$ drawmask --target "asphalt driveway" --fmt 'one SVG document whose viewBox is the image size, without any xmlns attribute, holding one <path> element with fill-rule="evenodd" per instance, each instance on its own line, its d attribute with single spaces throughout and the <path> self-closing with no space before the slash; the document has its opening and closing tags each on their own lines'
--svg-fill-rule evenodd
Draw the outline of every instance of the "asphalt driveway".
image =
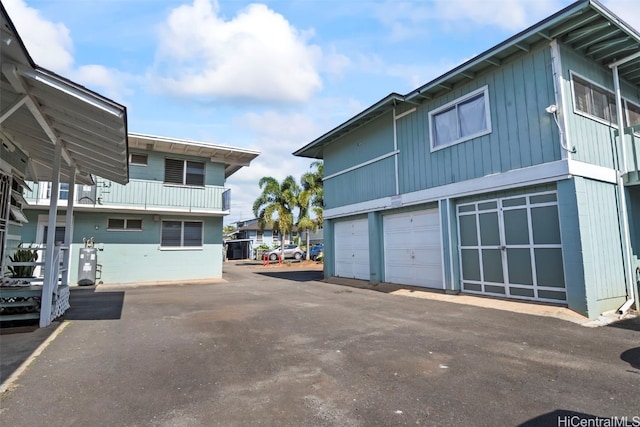
<svg viewBox="0 0 640 427">
<path fill-rule="evenodd" d="M 628 425 L 640 425 L 640 323 L 634 320 L 615 327 L 588 328 L 562 320 L 384 293 L 320 282 L 320 272 L 284 267 L 278 269 L 227 263 L 223 283 L 123 288 L 75 289 L 72 293 L 72 308 L 65 318 L 68 324 L 0 399 L 0 426 L 244 426 L 251 425 L 282 426 L 471 425 L 475 426 L 554 425 L 583 417 L 627 417 Z"/>
</svg>

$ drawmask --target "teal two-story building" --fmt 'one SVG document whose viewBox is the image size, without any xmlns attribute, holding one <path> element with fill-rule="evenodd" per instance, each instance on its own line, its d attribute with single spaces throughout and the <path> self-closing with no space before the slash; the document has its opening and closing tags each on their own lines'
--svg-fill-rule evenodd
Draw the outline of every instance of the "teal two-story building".
<svg viewBox="0 0 640 427">
<path fill-rule="evenodd" d="M 69 283 L 77 284 L 81 268 L 79 250 L 86 240 L 92 240 L 97 252 L 98 273 L 96 280 L 106 283 L 155 282 L 184 280 L 202 280 L 222 278 L 223 246 L 223 217 L 230 213 L 230 190 L 225 187 L 226 179 L 259 155 L 257 151 L 179 139 L 128 133 L 129 162 L 129 182 L 124 185 L 97 176 L 94 185 L 75 185 L 72 192 L 68 184 L 60 184 L 59 205 L 63 207 L 73 198 L 73 226 L 70 248 Z M 37 184 L 31 183 L 23 195 L 27 203 L 22 209 L 26 220 L 20 228 L 22 242 L 46 245 L 48 221 L 47 210 L 50 204 L 52 189 L 51 182 L 41 182 Z M 55 235 L 56 243 L 64 242 L 66 219 L 63 212 L 57 219 Z"/>
<path fill-rule="evenodd" d="M 325 275 L 419 286 L 434 289 L 564 305 L 592 319 L 609 310 L 628 311 L 637 297 L 636 271 L 640 254 L 640 33 L 594 0 L 581 0 L 405 95 L 393 93 L 295 152 L 297 156 L 324 159 Z"/>
</svg>

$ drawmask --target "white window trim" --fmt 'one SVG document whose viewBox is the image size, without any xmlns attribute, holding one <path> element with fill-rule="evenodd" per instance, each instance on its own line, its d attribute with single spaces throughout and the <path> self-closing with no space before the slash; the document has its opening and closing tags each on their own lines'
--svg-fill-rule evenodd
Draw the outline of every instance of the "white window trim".
<svg viewBox="0 0 640 427">
<path fill-rule="evenodd" d="M 148 165 L 148 154 L 142 153 L 129 153 L 129 164 L 132 165 L 138 166 L 145 167 Z M 146 157 L 147 161 L 147 163 L 143 163 L 133 162 L 133 155 L 144 156 Z"/>
<path fill-rule="evenodd" d="M 617 116 L 615 121 L 609 122 L 599 117 L 582 111 L 578 109 L 576 101 L 575 83 L 574 76 L 606 92 L 615 98 L 615 92 L 602 85 L 595 82 L 572 70 L 570 70 L 571 82 L 571 99 L 573 107 L 573 112 L 577 115 L 593 120 L 618 130 Z M 628 124 L 630 120 L 627 104 L 628 103 L 640 108 L 640 105 L 624 97 L 621 97 L 623 106 L 624 114 Z M 640 135 L 639 133 L 633 133 L 636 135 Z"/>
<path fill-rule="evenodd" d="M 627 123 L 631 126 L 630 123 L 629 110 L 626 104 L 630 104 L 640 108 L 640 104 L 636 104 L 636 103 L 625 98 L 622 98 L 624 105 L 624 109 Z M 640 136 L 640 131 L 636 132 L 635 131 L 633 135 Z M 639 126 L 640 124 L 639 125 L 635 125 L 635 126 Z"/>
<path fill-rule="evenodd" d="M 204 225 L 204 221 L 177 219 L 168 219 L 162 219 L 160 225 L 160 244 L 158 248 L 162 251 L 181 250 L 204 250 L 204 232 L 205 228 Z M 181 244 L 184 240 L 184 222 L 198 222 L 202 224 L 201 231 L 201 246 L 162 246 L 162 235 L 163 229 L 162 222 L 179 222 L 182 224 L 181 229 Z"/>
<path fill-rule="evenodd" d="M 430 151 L 433 152 L 473 139 L 492 133 L 491 117 L 488 85 L 484 86 L 441 106 L 436 109 L 429 111 L 429 125 Z M 485 117 L 487 125 L 487 129 L 472 135 L 469 135 L 439 146 L 435 147 L 435 137 L 433 129 L 433 117 L 438 114 L 452 107 L 478 95 L 482 93 L 484 94 L 485 108 Z"/>
<path fill-rule="evenodd" d="M 142 225 L 143 219 L 141 218 L 126 218 L 114 217 L 111 217 L 107 218 L 107 231 L 126 232 L 138 232 L 143 231 L 143 229 Z M 123 220 L 124 222 L 124 228 L 110 228 L 109 225 L 109 220 Z M 141 223 L 141 228 L 128 228 L 128 222 L 129 220 L 140 221 Z"/>
</svg>

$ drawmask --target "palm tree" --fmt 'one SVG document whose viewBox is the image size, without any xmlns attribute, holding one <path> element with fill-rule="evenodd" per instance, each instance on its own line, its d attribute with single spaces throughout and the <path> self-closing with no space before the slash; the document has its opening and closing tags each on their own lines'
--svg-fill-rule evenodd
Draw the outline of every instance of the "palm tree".
<svg viewBox="0 0 640 427">
<path fill-rule="evenodd" d="M 317 222 L 310 217 L 309 212 L 310 203 L 312 195 L 310 191 L 302 190 L 298 198 L 298 204 L 299 212 L 297 224 L 298 230 L 306 230 L 306 260 L 310 260 L 310 231 L 316 231 L 318 227 Z"/>
<path fill-rule="evenodd" d="M 300 187 L 292 176 L 287 176 L 280 184 L 274 177 L 264 177 L 260 179 L 259 186 L 262 190 L 261 194 L 255 201 L 253 205 L 253 212 L 258 220 L 258 224 L 262 230 L 266 225 L 278 231 L 282 234 L 281 245 L 281 251 L 284 251 L 284 241 L 288 233 L 290 233 L 293 227 L 293 211 L 298 205 L 298 197 L 301 191 Z"/>
<path fill-rule="evenodd" d="M 306 234 L 307 260 L 309 260 L 310 254 L 310 231 L 316 231 L 323 222 L 323 185 L 322 181 L 323 173 L 323 163 L 320 161 L 313 161 L 310 166 L 311 168 L 316 167 L 315 171 L 305 173 L 301 178 L 302 190 L 299 197 L 298 204 L 300 211 L 299 219 L 297 225 L 300 230 L 307 230 Z M 315 220 L 310 217 L 310 210 L 315 214 Z"/>
</svg>

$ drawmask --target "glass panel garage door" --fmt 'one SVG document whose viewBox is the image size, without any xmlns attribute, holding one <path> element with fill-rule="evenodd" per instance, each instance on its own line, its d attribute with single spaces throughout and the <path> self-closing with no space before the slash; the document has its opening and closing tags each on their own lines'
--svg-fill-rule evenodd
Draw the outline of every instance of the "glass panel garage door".
<svg viewBox="0 0 640 427">
<path fill-rule="evenodd" d="M 458 205 L 457 209 L 459 233 L 460 269 L 462 281 L 462 290 L 466 292 L 487 294 L 514 298 L 556 302 L 566 302 L 566 297 L 556 192 L 552 192 L 489 200 Z"/>
</svg>

